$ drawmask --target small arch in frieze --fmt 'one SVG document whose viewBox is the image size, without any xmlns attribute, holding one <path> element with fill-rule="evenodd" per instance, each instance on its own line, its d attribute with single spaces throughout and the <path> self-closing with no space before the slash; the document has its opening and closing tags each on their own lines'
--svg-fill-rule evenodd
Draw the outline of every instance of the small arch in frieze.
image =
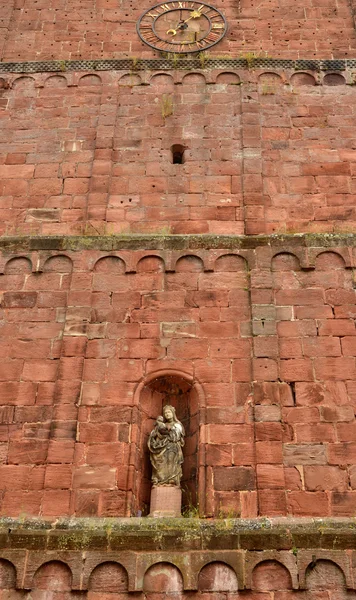
<svg viewBox="0 0 356 600">
<path fill-rule="evenodd" d="M 184 590 L 183 581 L 183 577 L 180 568 L 172 562 L 159 562 L 152 565 L 145 571 L 143 582 L 143 591 L 146 592 L 157 593 L 168 592 L 172 593 L 176 592 L 180 592 Z"/>
<path fill-rule="evenodd" d="M 46 260 L 43 266 L 43 271 L 46 272 L 69 273 L 71 273 L 73 269 L 73 263 L 72 259 L 65 255 L 57 255 L 51 257 Z"/>
<path fill-rule="evenodd" d="M 0 589 L 10 589 L 16 587 L 16 568 L 13 563 L 8 560 L 4 559 L 0 559 Z"/>
<path fill-rule="evenodd" d="M 125 74 L 119 79 L 118 84 L 119 86 L 126 87 L 133 87 L 141 85 L 142 81 L 140 76 L 138 74 L 134 73 L 129 73 Z"/>
<path fill-rule="evenodd" d="M 312 590 L 320 590 L 324 589 L 329 591 L 346 588 L 346 578 L 343 569 L 334 561 L 326 559 L 318 559 L 308 565 L 305 575 L 306 579 L 306 588 Z"/>
<path fill-rule="evenodd" d="M 337 86 L 344 85 L 346 84 L 346 80 L 344 76 L 339 73 L 329 73 L 324 76 L 323 81 L 323 85 L 330 86 Z"/>
<path fill-rule="evenodd" d="M 69 566 L 64 561 L 54 560 L 43 563 L 36 571 L 33 578 L 33 587 L 37 589 L 48 590 L 59 592 L 66 592 L 71 590 L 72 586 L 72 572 Z"/>
<path fill-rule="evenodd" d="M 201 257 L 193 254 L 189 254 L 180 257 L 176 262 L 175 267 L 175 272 L 204 272 L 204 263 Z"/>
<path fill-rule="evenodd" d="M 271 271 L 301 271 L 301 266 L 299 257 L 295 254 L 290 252 L 278 252 L 272 257 L 271 266 Z"/>
<path fill-rule="evenodd" d="M 236 254 L 227 254 L 219 256 L 215 262 L 215 271 L 226 272 L 246 271 L 248 266 L 245 258 Z"/>
<path fill-rule="evenodd" d="M 22 257 L 15 257 L 6 262 L 4 269 L 4 273 L 8 275 L 9 274 L 23 274 L 32 272 L 32 263 L 30 259 L 26 257 L 20 256 Z"/>
<path fill-rule="evenodd" d="M 100 86 L 102 85 L 102 81 L 100 76 L 96 74 L 86 74 L 81 77 L 78 82 L 78 86 L 83 87 L 94 87 Z"/>
<path fill-rule="evenodd" d="M 265 560 L 258 563 L 254 568 L 252 574 L 252 589 L 262 592 L 292 589 L 292 578 L 289 569 L 283 564 L 277 560 L 273 559 L 269 560 Z"/>
<path fill-rule="evenodd" d="M 99 258 L 95 263 L 93 269 L 96 272 L 109 273 L 120 274 L 124 274 L 126 271 L 126 265 L 123 259 L 117 256 L 111 255 Z"/>
<path fill-rule="evenodd" d="M 238 591 L 238 579 L 235 570 L 228 564 L 222 561 L 214 561 L 208 563 L 200 570 L 198 578 L 198 590 L 204 592 L 234 592 Z"/>
<path fill-rule="evenodd" d="M 44 87 L 47 88 L 47 87 L 54 88 L 66 88 L 68 84 L 67 85 L 67 80 L 65 76 L 63 75 L 53 75 L 49 77 L 44 81 Z"/>
<path fill-rule="evenodd" d="M 12 88 L 13 86 L 13 88 L 25 91 L 33 91 L 35 87 L 35 79 L 32 77 L 26 76 L 22 76 L 17 78 L 13 81 Z"/>
<path fill-rule="evenodd" d="M 149 255 L 143 257 L 138 261 L 136 269 L 138 273 L 151 272 L 165 272 L 165 265 L 164 261 L 160 256 L 156 255 Z"/>
<path fill-rule="evenodd" d="M 9 88 L 10 86 L 9 82 L 5 79 L 1 77 L 0 80 L 0 93 Z"/>
<path fill-rule="evenodd" d="M 287 551 L 278 551 L 267 550 L 259 552 L 251 552 L 249 556 L 249 560 L 246 564 L 246 571 L 245 575 L 246 579 L 245 589 L 253 589 L 253 574 L 256 567 L 262 563 L 276 563 L 286 569 L 291 578 L 291 587 L 294 589 L 299 589 L 299 583 L 296 557 L 291 553 Z"/>
<path fill-rule="evenodd" d="M 271 72 L 261 73 L 258 78 L 258 82 L 260 89 L 260 93 L 263 95 L 273 95 L 278 92 L 279 88 L 283 85 L 283 80 L 281 76 L 276 73 Z"/>
<path fill-rule="evenodd" d="M 318 253 L 315 257 L 315 268 L 317 269 L 326 271 L 331 270 L 340 269 L 344 270 L 346 267 L 346 263 L 345 259 L 341 253 L 336 250 L 334 251 L 322 251 Z"/>
<path fill-rule="evenodd" d="M 300 73 L 296 73 L 291 77 L 290 82 L 293 86 L 297 87 L 312 86 L 316 86 L 317 82 L 314 76 L 309 73 L 303 72 L 298 72 Z"/>
<path fill-rule="evenodd" d="M 216 84 L 239 85 L 241 82 L 240 77 L 236 73 L 230 72 L 221 72 L 217 75 L 216 80 Z"/>
<path fill-rule="evenodd" d="M 157 73 L 151 77 L 149 81 L 149 83 L 153 88 L 162 90 L 167 91 L 173 91 L 174 87 L 174 80 L 172 76 L 172 75 L 165 73 Z"/>
<path fill-rule="evenodd" d="M 183 85 L 191 85 L 196 86 L 205 87 L 206 83 L 206 76 L 201 73 L 193 73 L 195 72 L 187 74 L 183 77 L 182 82 Z"/>
<path fill-rule="evenodd" d="M 115 561 L 107 561 L 96 566 L 91 573 L 89 578 L 88 589 L 92 591 L 101 592 L 105 589 L 105 593 L 110 592 L 122 592 L 128 590 L 128 574 L 126 569 L 119 563 Z"/>
</svg>

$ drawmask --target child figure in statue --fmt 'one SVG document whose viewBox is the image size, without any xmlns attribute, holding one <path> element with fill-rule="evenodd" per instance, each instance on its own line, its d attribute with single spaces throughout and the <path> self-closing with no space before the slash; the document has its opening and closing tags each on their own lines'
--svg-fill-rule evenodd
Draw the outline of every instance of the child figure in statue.
<svg viewBox="0 0 356 600">
<path fill-rule="evenodd" d="M 148 441 L 148 447 L 150 451 L 150 458 L 152 466 L 152 481 L 154 486 L 168 485 L 172 485 L 180 487 L 180 482 L 182 475 L 183 454 L 182 449 L 184 445 L 184 437 L 185 433 L 182 423 L 177 419 L 174 407 L 167 404 L 163 409 L 163 417 L 159 416 L 156 421 L 155 426 L 150 435 Z"/>
</svg>

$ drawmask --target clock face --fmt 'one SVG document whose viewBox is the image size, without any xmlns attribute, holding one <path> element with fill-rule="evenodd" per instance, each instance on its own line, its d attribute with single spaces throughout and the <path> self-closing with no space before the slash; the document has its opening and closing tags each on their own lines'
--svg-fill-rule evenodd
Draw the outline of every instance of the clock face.
<svg viewBox="0 0 356 600">
<path fill-rule="evenodd" d="M 175 1 L 157 4 L 142 15 L 137 24 L 137 30 L 141 40 L 154 49 L 166 52 L 181 54 L 203 51 L 218 43 L 226 33 L 227 27 L 225 19 L 221 12 L 208 4 L 188 0 L 190 1 Z"/>
</svg>

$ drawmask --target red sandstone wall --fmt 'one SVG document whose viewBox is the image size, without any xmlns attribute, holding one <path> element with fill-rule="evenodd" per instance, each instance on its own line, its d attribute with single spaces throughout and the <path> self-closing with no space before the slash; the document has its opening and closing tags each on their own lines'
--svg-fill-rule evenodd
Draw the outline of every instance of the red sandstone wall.
<svg viewBox="0 0 356 600">
<path fill-rule="evenodd" d="M 49 0 L 45 1 L 31 0 L 18 0 L 14 3 L 8 1 L 0 14 L 4 15 L 3 36 L 3 40 L 0 44 L 1 59 L 8 61 L 38 60 L 138 56 L 152 57 L 153 51 L 141 43 L 136 33 L 135 24 L 141 13 L 156 2 L 135 5 L 132 0 L 125 0 L 119 5 L 116 0 Z M 230 28 L 225 39 L 212 50 L 213 54 L 230 53 L 237 56 L 249 51 L 275 57 L 306 58 L 355 57 L 356 39 L 352 9 L 348 0 L 327 0 L 321 4 L 318 0 L 311 0 L 296 4 L 282 1 L 256 0 L 235 2 L 224 0 L 216 0 L 215 5 L 224 12 Z"/>
<path fill-rule="evenodd" d="M 23 254 L 19 258 L 3 255 L 4 274 L 0 276 L 1 296 L 1 462 L 0 470 L 2 515 L 125 515 L 147 510 L 149 495 L 149 469 L 145 438 L 165 399 L 171 401 L 190 428 L 185 480 L 197 482 L 197 487 L 190 485 L 190 493 L 204 515 L 256 516 L 261 515 L 354 515 L 356 447 L 355 442 L 355 292 L 353 288 L 354 255 L 345 247 L 332 252 L 319 247 L 306 250 L 261 247 L 245 251 L 176 252 L 122 251 L 113 255 L 93 250 L 57 256 L 46 253 Z"/>
<path fill-rule="evenodd" d="M 153 73 L 136 70 L 137 59 L 156 56 L 136 38 L 135 23 L 144 8 L 125 0 L 119 9 L 116 0 L 56 1 L 15 0 L 0 9 L 0 49 L 2 61 L 131 57 L 132 72 L 65 72 L 59 74 L 3 75 L 0 80 L 0 235 L 82 235 L 80 252 L 3 253 L 0 280 L 0 511 L 1 515 L 86 516 L 135 515 L 148 510 L 150 482 L 146 441 L 148 432 L 166 397 L 175 405 L 188 431 L 184 478 L 186 504 L 198 505 L 203 516 L 318 515 L 353 516 L 355 511 L 355 329 L 354 254 L 347 246 L 329 253 L 323 248 L 258 247 L 247 251 L 202 251 L 190 256 L 178 252 L 86 251 L 86 236 L 103 234 L 110 250 L 110 233 L 254 234 L 355 231 L 355 73 L 351 68 L 343 73 L 255 71 L 252 55 L 292 58 L 342 58 L 355 56 L 354 2 L 330 0 L 295 6 L 278 1 L 218 3 L 228 19 L 229 33 L 212 55 L 249 56 L 251 69 L 226 73 L 221 71 Z M 186 145 L 184 165 L 172 165 L 171 145 Z M 276 594 L 281 599 L 293 593 L 263 584 L 255 595 Z M 146 588 L 152 595 L 165 586 L 161 581 Z M 209 586 L 199 592 L 231 591 Z"/>
<path fill-rule="evenodd" d="M 190 73 L 180 72 L 168 74 L 102 72 L 98 74 L 64 73 L 60 75 L 4 76 L 1 80 L 0 116 L 3 134 L 0 143 L 0 233 L 5 234 L 79 234 L 96 235 L 106 233 L 213 233 L 240 234 L 351 231 L 355 230 L 355 89 L 352 84 L 355 74 L 265 73 L 258 71 Z M 185 165 L 172 164 L 172 144 L 186 146 Z"/>
</svg>

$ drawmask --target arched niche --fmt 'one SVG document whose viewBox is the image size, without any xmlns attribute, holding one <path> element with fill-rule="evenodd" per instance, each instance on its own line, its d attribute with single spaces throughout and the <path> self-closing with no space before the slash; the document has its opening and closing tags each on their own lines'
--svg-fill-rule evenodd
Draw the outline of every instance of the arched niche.
<svg viewBox="0 0 356 600">
<path fill-rule="evenodd" d="M 47 259 L 42 270 L 45 272 L 70 273 L 71 273 L 73 268 L 73 261 L 68 257 L 64 255 L 57 255 Z"/>
<path fill-rule="evenodd" d="M 177 261 L 175 268 L 176 272 L 204 272 L 204 265 L 203 261 L 200 257 L 193 255 L 188 255 L 180 257 Z"/>
<path fill-rule="evenodd" d="M 88 87 L 101 86 L 102 82 L 100 77 L 98 75 L 94 74 L 88 74 L 81 77 L 78 83 L 78 86 L 84 87 L 84 86 Z"/>
<path fill-rule="evenodd" d="M 4 273 L 8 275 L 13 275 L 31 273 L 32 269 L 32 264 L 29 258 L 23 257 L 16 257 L 11 259 L 7 262 L 5 266 Z"/>
<path fill-rule="evenodd" d="M 218 84 L 237 85 L 240 83 L 240 77 L 236 74 L 232 72 L 221 72 L 223 73 L 219 73 L 216 79 L 216 83 Z"/>
<path fill-rule="evenodd" d="M 201 73 L 189 73 L 183 77 L 182 84 L 185 86 L 195 86 L 198 91 L 199 87 L 201 89 L 205 88 L 206 83 L 206 79 L 204 75 Z"/>
<path fill-rule="evenodd" d="M 252 589 L 258 591 L 264 592 L 282 590 L 287 590 L 292 589 L 292 583 L 291 574 L 285 566 L 276 560 L 265 560 L 257 564 L 254 569 L 252 575 Z"/>
<path fill-rule="evenodd" d="M 172 76 L 168 74 L 164 73 L 160 73 L 153 76 L 150 80 L 150 85 L 156 90 L 163 92 L 174 92 L 174 80 Z"/>
<path fill-rule="evenodd" d="M 111 255 L 113 256 L 108 256 L 100 258 L 95 264 L 94 269 L 95 272 L 106 273 L 120 274 L 124 274 L 126 270 L 126 266 L 124 261 L 119 257 Z"/>
<path fill-rule="evenodd" d="M 183 591 L 183 578 L 181 573 L 177 567 L 167 562 L 162 562 L 153 565 L 147 570 L 144 576 L 143 587 L 144 592 L 153 593 L 158 593 L 166 596 L 167 593 L 177 593 Z"/>
<path fill-rule="evenodd" d="M 300 271 L 301 269 L 299 260 L 297 256 L 291 253 L 286 252 L 282 252 L 275 255 L 272 259 L 271 270 L 276 272 L 281 271 Z"/>
<path fill-rule="evenodd" d="M 132 87 L 141 85 L 142 81 L 140 76 L 136 74 L 132 73 L 128 74 L 126 74 L 121 77 L 118 82 L 119 86 L 125 87 Z"/>
<path fill-rule="evenodd" d="M 219 256 L 215 262 L 215 272 L 234 272 L 238 271 L 247 272 L 247 264 L 246 259 L 238 255 L 230 254 Z"/>
<path fill-rule="evenodd" d="M 315 268 L 320 270 L 327 271 L 331 269 L 335 270 L 338 269 L 344 270 L 346 265 L 345 266 L 345 261 L 341 255 L 336 252 L 330 251 L 326 251 L 318 254 L 315 260 Z"/>
<path fill-rule="evenodd" d="M 323 84 L 329 86 L 334 86 L 345 85 L 346 83 L 345 77 L 339 73 L 328 73 L 330 74 L 326 74 L 323 80 Z"/>
<path fill-rule="evenodd" d="M 33 588 L 41 590 L 49 590 L 55 592 L 67 592 L 71 590 L 72 584 L 72 573 L 69 567 L 61 561 L 49 561 L 40 566 L 35 573 L 33 581 Z"/>
<path fill-rule="evenodd" d="M 332 289 L 336 290 L 341 289 L 353 290 L 353 274 L 351 269 L 346 268 L 346 264 L 344 258 L 340 253 L 331 251 L 326 251 L 318 254 L 315 259 L 315 268 L 311 285 L 323 287 L 328 290 L 327 295 L 328 302 L 331 300 Z M 337 303 L 341 302 L 340 298 L 337 298 L 334 292 L 333 297 L 333 303 Z"/>
<path fill-rule="evenodd" d="M 165 268 L 165 264 L 163 259 L 161 257 L 153 255 L 149 255 L 142 258 L 138 261 L 137 266 L 137 273 L 145 273 L 154 272 L 158 273 L 160 272 L 164 272 Z"/>
<path fill-rule="evenodd" d="M 320 559 L 309 565 L 306 571 L 306 585 L 309 590 L 341 590 L 346 588 L 346 582 L 344 573 L 338 565 L 332 561 L 323 559 Z"/>
<path fill-rule="evenodd" d="M 299 259 L 296 255 L 288 252 L 281 252 L 272 257 L 271 267 L 273 282 L 275 289 L 296 289 L 301 287 L 301 267 Z"/>
<path fill-rule="evenodd" d="M 282 80 L 281 76 L 276 73 L 271 72 L 267 72 L 261 74 L 258 79 L 258 83 L 260 88 L 260 93 L 263 95 L 273 95 L 279 92 L 279 90 L 283 84 L 283 80 Z"/>
<path fill-rule="evenodd" d="M 44 83 L 44 87 L 55 88 L 60 88 L 62 89 L 67 87 L 67 81 L 66 77 L 57 75 L 52 75 L 46 79 Z"/>
<path fill-rule="evenodd" d="M 316 84 L 316 80 L 311 74 L 303 72 L 299 72 L 301 73 L 296 73 L 292 75 L 291 80 L 290 79 L 292 85 L 298 87 L 311 86 L 315 86 Z"/>
<path fill-rule="evenodd" d="M 90 576 L 89 581 L 89 590 L 93 592 L 101 592 L 105 591 L 105 593 L 112 592 L 118 593 L 119 592 L 126 592 L 128 589 L 128 577 L 126 569 L 118 563 L 111 561 L 107 561 L 95 567 Z"/>
<path fill-rule="evenodd" d="M 32 77 L 26 76 L 22 76 L 14 80 L 12 85 L 13 89 L 16 89 L 16 91 L 20 91 L 26 96 L 33 96 L 36 94 L 35 87 L 35 79 Z"/>
<path fill-rule="evenodd" d="M 149 511 L 151 484 L 151 468 L 149 452 L 147 444 L 149 434 L 153 428 L 157 417 L 162 414 L 163 407 L 167 404 L 174 406 L 177 417 L 183 424 L 185 431 L 185 444 L 183 448 L 184 461 L 182 469 L 183 473 L 181 484 L 183 495 L 182 506 L 190 509 L 198 507 L 203 513 L 205 501 L 205 480 L 201 444 L 199 437 L 199 430 L 204 418 L 204 409 L 205 401 L 202 387 L 189 375 L 172 370 L 168 370 L 150 374 L 137 388 L 135 396 L 135 403 L 138 408 L 138 421 L 139 433 L 135 453 L 135 471 L 133 495 L 135 503 L 131 509 L 131 514 L 136 514 L 141 510 L 143 515 L 147 515 Z"/>
<path fill-rule="evenodd" d="M 16 570 L 14 565 L 9 561 L 4 559 L 0 559 L 0 590 L 5 589 L 12 589 L 16 587 Z"/>
<path fill-rule="evenodd" d="M 235 571 L 228 565 L 222 562 L 212 562 L 203 567 L 199 574 L 198 585 L 199 591 L 206 592 L 237 592 L 238 588 L 238 583 Z"/>
</svg>

